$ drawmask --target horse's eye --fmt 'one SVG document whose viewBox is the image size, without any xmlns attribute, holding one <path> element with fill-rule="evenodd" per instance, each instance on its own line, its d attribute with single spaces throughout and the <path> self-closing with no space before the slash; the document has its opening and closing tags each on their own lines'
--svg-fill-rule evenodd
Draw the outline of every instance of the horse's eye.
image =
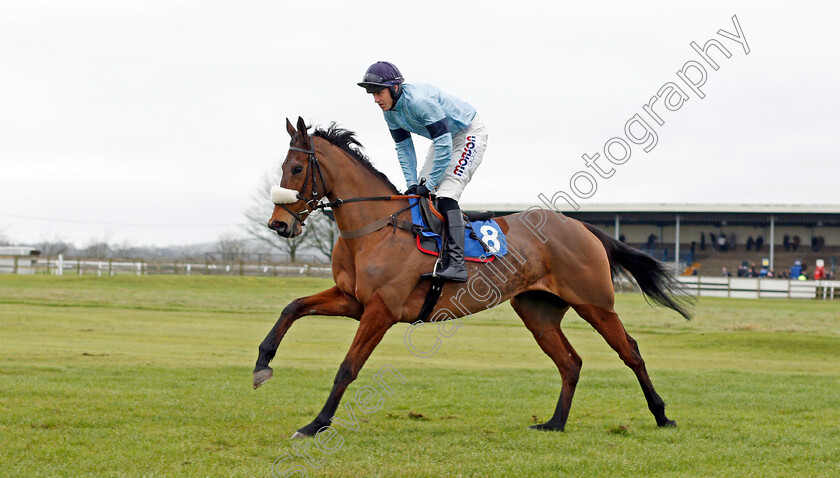
<svg viewBox="0 0 840 478">
<path fill-rule="evenodd" d="M 292 170 L 292 174 L 298 174 L 302 172 L 303 171 L 303 167 L 301 166 L 294 166 Z"/>
</svg>

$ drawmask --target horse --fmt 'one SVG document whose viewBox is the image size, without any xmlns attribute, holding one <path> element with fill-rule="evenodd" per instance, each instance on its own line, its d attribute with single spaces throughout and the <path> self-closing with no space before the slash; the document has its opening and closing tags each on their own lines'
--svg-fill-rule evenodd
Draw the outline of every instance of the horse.
<svg viewBox="0 0 840 478">
<path fill-rule="evenodd" d="M 312 436 L 331 423 L 342 396 L 387 331 L 396 323 L 415 323 L 431 284 L 420 275 L 433 269 L 435 257 L 418 251 L 413 235 L 397 227 L 409 206 L 410 196 L 401 195 L 389 179 L 369 162 L 353 132 L 332 124 L 325 129 L 317 128 L 311 136 L 303 119 L 299 116 L 296 129 L 287 118 L 285 126 L 292 141 L 282 166 L 282 180 L 273 197 L 275 206 L 267 226 L 283 237 L 299 236 L 309 214 L 328 203 L 341 234 L 334 247 L 331 266 L 335 286 L 316 294 L 296 299 L 287 305 L 261 344 L 253 375 L 254 390 L 273 377 L 270 364 L 285 334 L 296 320 L 308 315 L 345 316 L 359 321 L 353 341 L 338 371 L 325 405 L 312 421 L 295 432 L 294 437 Z M 570 308 L 591 325 L 635 374 L 658 427 L 673 427 L 677 422 L 666 417 L 664 400 L 655 392 L 636 341 L 627 333 L 614 308 L 614 279 L 620 274 L 633 278 L 648 301 L 672 309 L 690 321 L 690 299 L 668 269 L 654 258 L 608 236 L 597 228 L 551 210 L 535 208 L 496 219 L 508 242 L 509 254 L 487 263 L 467 262 L 469 280 L 465 283 L 446 282 L 427 322 L 458 319 L 508 301 L 546 355 L 554 362 L 561 376 L 561 391 L 552 418 L 530 429 L 564 431 L 583 361 L 561 331 L 561 320 Z"/>
</svg>

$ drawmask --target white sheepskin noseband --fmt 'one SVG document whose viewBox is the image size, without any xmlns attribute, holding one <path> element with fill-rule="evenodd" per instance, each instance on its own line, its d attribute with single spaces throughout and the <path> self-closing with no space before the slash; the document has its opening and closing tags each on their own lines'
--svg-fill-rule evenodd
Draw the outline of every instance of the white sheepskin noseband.
<svg viewBox="0 0 840 478">
<path fill-rule="evenodd" d="M 270 196 L 272 203 L 277 204 L 289 204 L 294 203 L 298 201 L 298 192 L 294 190 L 289 189 L 278 186 L 273 186 L 270 191 Z"/>
</svg>

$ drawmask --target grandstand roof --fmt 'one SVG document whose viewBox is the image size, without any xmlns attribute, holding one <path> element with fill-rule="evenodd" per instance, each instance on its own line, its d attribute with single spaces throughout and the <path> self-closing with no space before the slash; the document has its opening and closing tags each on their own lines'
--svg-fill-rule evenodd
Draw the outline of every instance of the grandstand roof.
<svg viewBox="0 0 840 478">
<path fill-rule="evenodd" d="M 558 200 L 558 207 L 562 203 L 565 207 L 560 208 L 560 212 L 591 212 L 630 213 L 644 212 L 681 213 L 737 213 L 760 214 L 840 214 L 840 204 L 815 204 L 811 205 L 769 204 L 682 203 L 639 203 L 597 204 L 579 203 L 580 207 L 577 211 L 563 201 Z M 524 204 L 509 203 L 505 204 L 477 203 L 466 204 L 461 208 L 472 210 L 489 210 L 508 213 L 523 211 L 535 206 L 547 207 L 539 202 Z"/>
<path fill-rule="evenodd" d="M 714 203 L 704 204 L 674 203 L 670 204 L 664 203 L 580 204 L 580 208 L 576 210 L 566 204 L 562 200 L 558 200 L 558 206 L 563 202 L 560 212 L 571 217 L 595 224 L 612 224 L 618 216 L 621 223 L 632 223 L 663 224 L 674 223 L 678 214 L 682 224 L 713 224 L 718 223 L 750 225 L 766 225 L 772 216 L 776 225 L 790 225 L 811 226 L 815 225 L 840 226 L 840 205 L 820 204 L 816 205 L 764 204 L 734 204 Z M 543 204 L 532 203 L 530 204 L 465 204 L 461 207 L 466 210 L 492 210 L 499 216 L 527 210 L 535 206 L 547 207 Z"/>
</svg>

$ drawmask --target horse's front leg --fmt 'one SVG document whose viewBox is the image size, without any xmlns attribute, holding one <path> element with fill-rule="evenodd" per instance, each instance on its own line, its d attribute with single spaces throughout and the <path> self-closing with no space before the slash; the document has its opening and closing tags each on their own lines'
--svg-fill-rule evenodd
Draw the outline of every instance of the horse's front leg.
<svg viewBox="0 0 840 478">
<path fill-rule="evenodd" d="M 321 428 L 331 423 L 343 394 L 351 382 L 355 380 L 364 364 L 390 327 L 398 321 L 382 300 L 378 293 L 366 306 L 351 346 L 335 377 L 334 385 L 323 408 L 314 420 L 294 434 L 293 438 L 315 435 Z"/>
<path fill-rule="evenodd" d="M 329 289 L 308 297 L 299 298 L 290 303 L 282 312 L 274 326 L 265 338 L 259 347 L 259 355 L 254 369 L 253 386 L 256 389 L 271 378 L 274 373 L 268 364 L 274 357 L 281 341 L 290 327 L 298 318 L 308 315 L 343 316 L 360 319 L 364 308 L 354 297 L 346 294 L 337 287 L 333 287 Z"/>
</svg>

